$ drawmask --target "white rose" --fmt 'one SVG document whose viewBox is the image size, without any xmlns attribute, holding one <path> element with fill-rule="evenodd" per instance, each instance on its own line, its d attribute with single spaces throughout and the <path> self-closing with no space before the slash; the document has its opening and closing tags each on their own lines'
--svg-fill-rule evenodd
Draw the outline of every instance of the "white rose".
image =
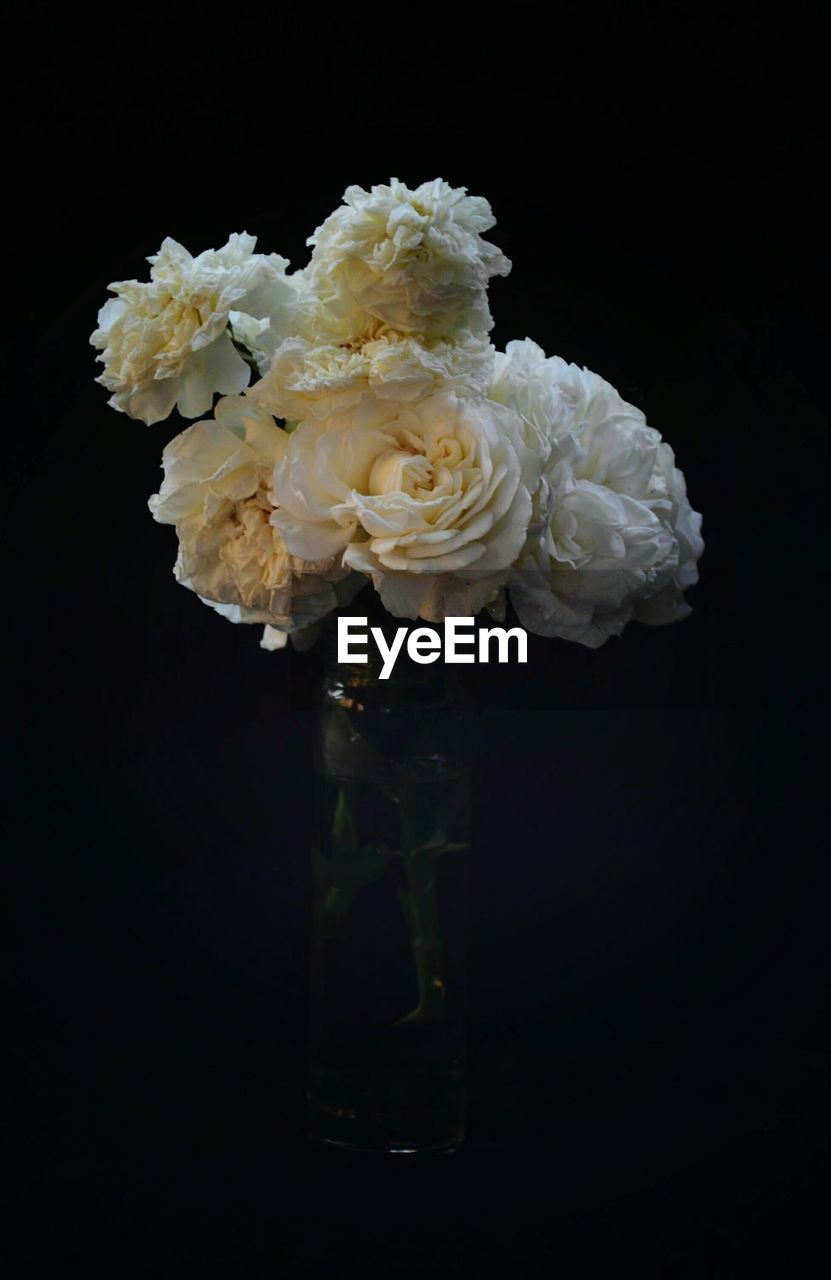
<svg viewBox="0 0 831 1280">
<path fill-rule="evenodd" d="M 149 424 L 165 419 L 175 406 L 188 419 L 210 411 L 214 393 L 233 394 L 242 391 L 249 381 L 250 368 L 235 349 L 227 327 L 231 311 L 257 318 L 272 317 L 279 328 L 281 311 L 291 312 L 297 306 L 297 288 L 286 278 L 286 259 L 254 254 L 255 238 L 244 233 L 232 235 L 222 249 L 205 251 L 195 258 L 173 239 L 166 238 L 159 252 L 151 257 L 151 281 L 113 282 L 109 287 L 117 296 L 102 306 L 90 343 L 103 352 L 97 358 L 105 368 L 97 380 L 111 392 L 110 405 Z"/>
<path fill-rule="evenodd" d="M 364 312 L 400 332 L 447 338 L 464 329 L 485 334 L 493 326 L 487 303 L 487 283 L 493 275 L 507 275 L 511 265 L 501 252 L 480 236 L 496 223 L 487 200 L 467 195 L 465 188 L 454 189 L 441 179 L 426 182 L 413 191 L 394 178 L 389 185 L 376 185 L 368 192 L 355 185 L 346 190 L 343 205 L 330 215 L 307 242 L 315 247 L 307 272 L 311 287 L 338 316 Z M 356 333 L 365 327 L 357 318 Z"/>
<path fill-rule="evenodd" d="M 659 578 L 677 566 L 677 555 L 671 534 L 647 505 L 577 475 L 566 459 L 556 465 L 548 481 L 553 506 L 548 523 L 527 549 L 513 572 L 510 588 L 511 600 L 523 625 L 537 634 L 574 640 L 596 648 L 611 635 L 620 633 L 631 617 L 636 597 L 657 587 Z"/>
<path fill-rule="evenodd" d="M 348 573 L 334 562 L 309 563 L 289 553 L 276 526 L 269 522 L 275 510 L 270 487 L 274 463 L 285 454 L 289 439 L 269 415 L 260 415 L 247 397 L 232 397 L 218 402 L 215 419 L 196 423 L 174 438 L 163 452 L 164 479 L 159 493 L 150 498 L 150 509 L 157 521 L 175 525 L 180 543 L 174 572 L 177 579 L 232 622 L 259 622 L 286 631 L 308 625 L 344 601 L 336 589 Z"/>
<path fill-rule="evenodd" d="M 525 540 L 531 509 L 531 492 L 538 482 L 537 457 L 523 445 L 521 420 L 511 410 L 489 401 L 442 391 L 409 405 L 365 399 L 353 409 L 326 420 L 306 419 L 291 436 L 285 458 L 275 467 L 274 492 L 278 506 L 272 518 L 293 553 L 314 559 L 343 553 L 343 563 L 371 576 L 387 609 L 395 616 L 440 621 L 448 614 L 472 615 L 494 600 Z"/>
<path fill-rule="evenodd" d="M 676 571 L 660 591 L 635 602 L 635 617 L 641 622 L 656 625 L 682 620 L 692 611 L 684 598 L 684 591 L 699 582 L 698 563 L 705 545 L 701 536 L 702 516 L 693 510 L 687 496 L 685 476 L 676 465 L 673 450 L 665 441 L 659 445 L 649 487 L 650 505 L 673 531 L 678 547 L 678 562 Z"/>
<path fill-rule="evenodd" d="M 695 562 L 701 553 L 700 518 L 688 505 L 682 474 L 675 468 L 672 454 L 640 410 L 624 401 L 611 385 L 596 374 L 555 357 L 548 359 L 536 343 L 510 343 L 505 355 L 497 355 L 492 396 L 516 409 L 535 438 L 541 439 L 542 475 L 535 499 L 530 538 L 511 576 L 511 599 L 524 626 L 541 635 L 566 637 L 594 648 L 621 631 L 633 615 L 644 621 L 661 622 L 684 616 L 683 590 L 697 579 Z"/>
<path fill-rule="evenodd" d="M 297 337 L 285 339 L 272 354 L 268 371 L 250 393 L 264 407 L 280 417 L 297 420 L 312 416 L 324 419 L 353 406 L 368 392 L 381 399 L 410 402 L 443 388 L 483 395 L 491 374 L 493 350 L 487 340 L 466 335 L 458 342 L 436 340 L 426 343 L 388 331 L 352 341 L 323 341 Z"/>
<path fill-rule="evenodd" d="M 519 413 L 526 425 L 526 438 L 535 441 L 542 457 L 550 455 L 552 443 L 569 437 L 577 422 L 577 403 L 563 379 L 558 366 L 565 363 L 555 358 L 548 360 L 543 349 L 530 340 L 509 342 L 505 352 L 495 352 L 492 378 L 488 393 L 491 399 L 509 406 Z"/>
</svg>

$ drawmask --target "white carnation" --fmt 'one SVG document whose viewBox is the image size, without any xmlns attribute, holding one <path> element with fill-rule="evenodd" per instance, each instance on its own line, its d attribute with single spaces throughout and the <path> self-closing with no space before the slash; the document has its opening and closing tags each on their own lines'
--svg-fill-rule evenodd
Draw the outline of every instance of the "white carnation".
<svg viewBox="0 0 831 1280">
<path fill-rule="evenodd" d="M 487 300 L 487 283 L 493 275 L 507 275 L 511 264 L 499 250 L 480 236 L 496 223 L 486 199 L 467 195 L 465 188 L 454 189 L 441 179 L 426 182 L 413 191 L 394 178 L 389 185 L 376 185 L 368 192 L 356 185 L 346 189 L 343 205 L 330 215 L 307 242 L 315 247 L 307 272 L 310 286 L 336 315 L 353 315 L 356 334 L 364 331 L 361 315 L 372 317 L 401 333 L 450 338 L 463 329 L 486 334 L 492 326 Z"/>
<path fill-rule="evenodd" d="M 343 553 L 343 563 L 371 576 L 387 609 L 395 616 L 440 621 L 447 615 L 473 615 L 496 597 L 524 543 L 531 511 L 531 492 L 537 484 L 537 458 L 523 443 L 522 421 L 511 410 L 487 400 L 442 391 L 407 406 L 373 398 L 329 419 L 306 419 L 291 436 L 286 456 L 274 468 L 274 493 L 278 506 L 272 518 L 292 553 L 315 559 Z"/>
<path fill-rule="evenodd" d="M 151 280 L 113 282 L 109 287 L 116 295 L 101 308 L 90 342 L 103 353 L 96 358 L 105 366 L 97 380 L 111 392 L 111 406 L 149 424 L 165 419 L 175 406 L 184 417 L 193 418 L 210 411 L 214 393 L 235 394 L 247 387 L 251 369 L 234 347 L 227 325 L 231 311 L 259 319 L 269 317 L 282 332 L 282 313 L 290 313 L 297 307 L 297 289 L 286 276 L 287 259 L 254 254 L 255 237 L 244 233 L 232 235 L 222 249 L 206 251 L 195 257 L 174 240 L 166 238 L 157 254 L 150 256 Z"/>
<path fill-rule="evenodd" d="M 511 597 L 522 624 L 540 635 L 565 637 L 595 648 L 623 628 L 633 616 L 649 622 L 665 622 L 684 616 L 683 590 L 697 580 L 696 562 L 701 553 L 700 517 L 689 508 L 682 474 L 675 467 L 672 452 L 638 409 L 624 401 L 613 387 L 595 373 L 546 354 L 528 340 L 509 344 L 506 354 L 497 356 L 492 396 L 516 409 L 540 445 L 543 473 L 535 496 L 530 538 L 511 576 Z"/>
<path fill-rule="evenodd" d="M 286 631 L 308 625 L 342 602 L 335 588 L 348 574 L 332 560 L 312 564 L 289 553 L 277 527 L 270 522 L 275 511 L 270 482 L 275 462 L 285 454 L 289 439 L 269 415 L 261 415 L 247 397 L 232 397 L 218 402 L 215 419 L 196 423 L 174 438 L 163 453 L 164 479 L 159 493 L 150 498 L 150 509 L 157 521 L 175 525 L 180 544 L 174 572 L 177 580 L 233 622 L 259 622 Z"/>
<path fill-rule="evenodd" d="M 443 388 L 456 390 L 459 394 L 484 393 L 491 374 L 493 350 L 487 340 L 466 335 L 456 343 L 437 340 L 425 343 L 387 331 L 366 338 L 340 342 L 312 340 L 303 337 L 287 338 L 271 354 L 268 372 L 249 394 L 276 415 L 293 421 L 309 417 L 327 418 L 352 407 L 368 392 L 380 399 L 410 402 Z"/>
</svg>

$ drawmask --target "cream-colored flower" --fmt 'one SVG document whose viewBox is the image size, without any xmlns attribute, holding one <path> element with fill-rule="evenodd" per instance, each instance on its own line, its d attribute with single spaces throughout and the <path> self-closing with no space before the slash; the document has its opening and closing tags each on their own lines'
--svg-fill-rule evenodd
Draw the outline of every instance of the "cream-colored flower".
<svg viewBox="0 0 831 1280">
<path fill-rule="evenodd" d="M 542 476 L 535 497 L 530 537 L 511 577 L 511 598 L 522 624 L 538 634 L 567 638 L 594 648 L 621 631 L 632 616 L 653 623 L 684 616 L 683 590 L 697 580 L 696 562 L 701 553 L 700 518 L 689 506 L 682 474 L 675 467 L 672 452 L 638 409 L 624 401 L 613 387 L 595 373 L 546 354 L 528 340 L 510 344 L 505 354 L 497 357 L 492 395 L 515 409 L 541 444 Z"/>
<path fill-rule="evenodd" d="M 279 344 L 270 358 L 269 370 L 248 394 L 279 417 L 296 420 L 308 417 L 327 418 L 354 406 L 367 392 L 380 399 L 410 402 L 442 389 L 452 389 L 461 394 L 484 394 L 491 372 L 493 349 L 486 339 L 464 335 L 460 341 L 433 340 L 427 343 L 386 330 L 366 338 L 340 342 L 290 338 Z"/>
<path fill-rule="evenodd" d="M 578 398 L 566 380 L 563 370 L 569 368 L 558 358 L 547 359 L 543 350 L 535 343 L 528 339 L 509 343 L 505 352 L 495 352 L 491 382 L 487 394 L 495 401 L 509 406 L 519 413 L 526 426 L 526 436 L 529 442 L 535 441 L 542 458 L 549 456 L 553 442 L 567 440 L 577 421 L 578 411 Z"/>
<path fill-rule="evenodd" d="M 467 195 L 465 188 L 454 189 L 438 178 L 412 190 L 394 178 L 389 185 L 376 185 L 368 192 L 356 185 L 346 189 L 343 205 L 330 215 L 307 242 L 315 248 L 306 272 L 312 289 L 336 315 L 354 316 L 354 332 L 364 332 L 361 312 L 404 334 L 418 334 L 428 338 L 451 338 L 460 331 L 487 333 L 492 325 L 487 300 L 487 283 L 493 275 L 507 275 L 511 265 L 501 252 L 480 236 L 496 223 L 487 200 Z"/>
<path fill-rule="evenodd" d="M 311 563 L 289 553 L 277 527 L 270 522 L 275 509 L 270 486 L 274 464 L 285 454 L 289 439 L 268 414 L 260 414 L 247 397 L 232 397 L 218 402 L 215 419 L 196 423 L 172 440 L 163 453 L 164 479 L 159 493 L 149 500 L 155 520 L 175 525 L 180 547 L 174 571 L 178 581 L 191 589 L 228 619 L 237 622 L 259 622 L 284 631 L 304 627 L 342 602 L 337 589 L 348 573 L 332 559 Z"/>
<path fill-rule="evenodd" d="M 222 249 L 205 251 L 195 258 L 172 238 L 165 239 L 159 252 L 151 257 L 151 280 L 113 282 L 109 287 L 116 295 L 101 308 L 90 342 L 103 353 L 96 358 L 105 366 L 97 380 L 111 392 L 110 405 L 149 424 L 165 419 L 175 406 L 188 419 L 210 411 L 214 393 L 235 394 L 248 385 L 250 367 L 234 347 L 228 328 L 229 314 L 235 312 L 257 318 L 270 318 L 280 332 L 297 305 L 297 288 L 286 275 L 286 259 L 254 254 L 256 238 L 245 233 L 232 235 Z"/>
<path fill-rule="evenodd" d="M 660 590 L 636 601 L 634 611 L 636 619 L 647 624 L 658 625 L 682 620 L 692 612 L 684 597 L 684 591 L 699 581 L 698 562 L 705 545 L 701 536 L 702 519 L 701 514 L 693 510 L 688 498 L 684 474 L 675 464 L 674 452 L 668 443 L 663 442 L 658 446 L 654 467 L 649 484 L 649 504 L 672 531 L 678 547 L 678 561 L 676 571 Z"/>
<path fill-rule="evenodd" d="M 449 614 L 473 615 L 495 598 L 524 542 L 531 511 L 531 492 L 537 484 L 537 458 L 523 443 L 521 420 L 511 410 L 487 400 L 443 391 L 406 405 L 366 398 L 351 410 L 326 420 L 306 419 L 292 435 L 286 455 L 275 467 L 274 491 L 277 508 L 272 517 L 292 553 L 315 559 L 343 553 L 343 564 L 371 576 L 388 610 L 396 616 L 439 621 Z"/>
</svg>

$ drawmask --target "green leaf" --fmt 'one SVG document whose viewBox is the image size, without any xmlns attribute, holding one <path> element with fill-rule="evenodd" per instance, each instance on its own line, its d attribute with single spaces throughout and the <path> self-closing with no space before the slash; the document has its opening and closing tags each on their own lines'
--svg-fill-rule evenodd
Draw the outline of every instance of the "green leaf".
<svg viewBox="0 0 831 1280">
<path fill-rule="evenodd" d="M 344 788 L 340 786 L 338 793 L 333 823 L 333 835 L 334 841 L 339 850 L 348 849 L 353 851 L 357 842 L 355 823 L 346 796 Z"/>
<path fill-rule="evenodd" d="M 313 856 L 313 869 L 315 888 L 315 901 L 318 914 L 318 925 L 326 938 L 331 936 L 346 918 L 360 890 L 381 879 L 388 869 L 392 858 L 399 855 L 384 845 L 369 845 L 356 852 L 355 856 L 343 861 L 324 858 L 316 852 Z"/>
</svg>

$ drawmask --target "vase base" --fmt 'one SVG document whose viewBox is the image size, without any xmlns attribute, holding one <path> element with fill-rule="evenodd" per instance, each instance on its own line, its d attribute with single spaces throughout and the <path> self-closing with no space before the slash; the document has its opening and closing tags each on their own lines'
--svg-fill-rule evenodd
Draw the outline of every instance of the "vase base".
<svg viewBox="0 0 831 1280">
<path fill-rule="evenodd" d="M 380 1147 L 360 1145 L 359 1143 L 323 1137 L 309 1129 L 307 1136 L 310 1143 L 316 1147 L 332 1151 L 339 1151 L 371 1156 L 390 1156 L 429 1157 L 433 1158 L 452 1155 L 461 1149 L 465 1140 L 461 1138 L 432 1146 L 417 1146 L 394 1145 Z"/>
<path fill-rule="evenodd" d="M 408 1080 L 406 1089 L 372 1089 L 340 1074 L 320 1073 L 307 1092 L 307 1137 L 316 1145 L 324 1145 L 352 1151 L 407 1155 L 436 1154 L 457 1150 L 464 1141 L 464 1093 L 460 1075 L 455 1072 L 442 1072 L 427 1078 Z"/>
</svg>

